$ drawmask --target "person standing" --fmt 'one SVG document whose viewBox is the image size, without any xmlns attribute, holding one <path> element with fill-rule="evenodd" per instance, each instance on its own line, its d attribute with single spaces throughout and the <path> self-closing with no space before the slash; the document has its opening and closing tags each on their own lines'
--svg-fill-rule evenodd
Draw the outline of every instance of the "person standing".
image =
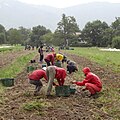
<svg viewBox="0 0 120 120">
<path fill-rule="evenodd" d="M 92 96 L 96 94 L 96 93 L 101 91 L 102 87 L 102 83 L 99 77 L 93 73 L 91 72 L 89 67 L 85 67 L 83 70 L 84 75 L 86 76 L 84 80 L 81 82 L 79 82 L 73 81 L 72 84 L 75 84 L 79 86 L 84 86 L 86 87 L 82 90 L 84 91 L 85 90 L 89 90 L 90 94 L 90 96 Z"/>
<path fill-rule="evenodd" d="M 64 84 L 64 83 L 66 76 L 66 70 L 64 68 L 60 68 L 55 66 L 49 66 L 48 68 L 47 66 L 46 73 L 48 79 L 48 83 L 47 94 L 45 95 L 50 96 L 51 91 L 52 89 L 52 85 L 59 86 L 63 86 Z M 54 79 L 57 79 L 58 85 L 54 83 Z"/>
<path fill-rule="evenodd" d="M 29 81 L 29 83 L 35 85 L 36 87 L 35 88 L 34 95 L 38 95 L 39 92 L 43 85 L 40 79 L 45 78 L 46 82 L 49 82 L 47 80 L 46 71 L 45 73 L 46 67 L 41 68 L 43 69 L 33 71 L 32 73 L 28 75 Z"/>
<path fill-rule="evenodd" d="M 40 46 L 39 50 L 38 48 L 38 51 L 40 55 L 40 61 L 42 64 L 44 56 L 43 51 L 43 46 Z"/>
</svg>

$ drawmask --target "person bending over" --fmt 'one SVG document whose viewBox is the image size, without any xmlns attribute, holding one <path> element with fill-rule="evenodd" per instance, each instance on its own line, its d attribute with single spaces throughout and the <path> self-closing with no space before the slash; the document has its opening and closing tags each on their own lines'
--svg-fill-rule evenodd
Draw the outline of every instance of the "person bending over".
<svg viewBox="0 0 120 120">
<path fill-rule="evenodd" d="M 64 84 L 64 83 L 66 76 L 66 70 L 64 68 L 60 68 L 55 66 L 48 66 L 46 70 L 46 74 L 48 79 L 48 83 L 47 94 L 45 95 L 50 96 L 51 91 L 52 89 L 52 85 L 59 86 L 63 86 Z M 57 79 L 58 85 L 54 83 L 54 79 Z"/>
<path fill-rule="evenodd" d="M 29 81 L 29 83 L 35 85 L 36 87 L 35 88 L 34 95 L 38 95 L 39 92 L 43 85 L 40 79 L 45 78 L 45 79 L 47 83 L 47 78 L 45 70 L 47 69 L 44 67 L 42 69 L 33 71 L 32 73 L 28 75 Z"/>
</svg>

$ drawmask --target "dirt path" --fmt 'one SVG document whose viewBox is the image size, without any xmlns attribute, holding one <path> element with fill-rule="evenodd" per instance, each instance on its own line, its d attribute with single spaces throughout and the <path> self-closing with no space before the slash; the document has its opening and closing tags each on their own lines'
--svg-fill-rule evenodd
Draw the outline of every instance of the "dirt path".
<svg viewBox="0 0 120 120">
<path fill-rule="evenodd" d="M 7 89 L 6 92 L 3 97 L 5 98 L 5 103 L 1 104 L 0 105 L 0 120 L 114 120 L 114 119 L 111 115 L 107 113 L 102 110 L 103 104 L 98 102 L 94 99 L 88 98 L 90 97 L 85 96 L 85 93 L 78 93 L 69 97 L 54 97 L 50 99 L 46 98 L 45 94 L 46 90 L 46 83 L 43 82 L 44 85 L 42 90 L 40 94 L 40 96 L 34 97 L 33 94 L 34 87 L 28 83 L 27 74 L 26 70 L 23 71 L 23 72 L 19 74 L 17 78 L 15 80 L 15 86 Z M 81 69 L 86 66 L 88 66 L 93 69 L 91 70 L 93 71 L 100 76 L 104 84 L 109 86 L 110 85 L 116 85 L 118 84 L 113 84 L 112 80 L 114 75 L 116 79 L 116 82 L 120 77 L 120 75 L 112 73 L 111 71 L 107 71 L 103 68 L 99 66 L 99 65 L 88 60 L 82 57 L 79 57 L 75 55 L 67 54 L 68 57 L 77 62 Z M 32 101 L 39 101 L 39 102 L 43 101 L 47 103 L 49 103 L 48 107 L 42 108 L 39 112 L 35 110 L 31 111 L 29 111 L 23 110 L 23 104 L 31 102 Z M 70 82 L 73 78 L 67 75 L 66 84 Z M 35 58 L 38 59 L 39 55 Z M 120 86 L 116 86 L 119 87 L 120 87 Z"/>
</svg>

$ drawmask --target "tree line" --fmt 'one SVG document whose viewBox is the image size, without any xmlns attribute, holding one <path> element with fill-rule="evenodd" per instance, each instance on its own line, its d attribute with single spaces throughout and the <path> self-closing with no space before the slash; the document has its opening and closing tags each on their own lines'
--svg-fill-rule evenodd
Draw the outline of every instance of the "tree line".
<svg viewBox="0 0 120 120">
<path fill-rule="evenodd" d="M 120 48 L 120 17 L 116 17 L 114 22 L 111 23 L 111 25 L 109 25 L 105 22 L 103 21 L 97 20 L 90 22 L 86 23 L 85 27 L 81 30 L 78 25 L 74 16 L 67 16 L 64 14 L 63 14 L 61 19 L 60 22 L 58 22 L 56 30 L 53 32 L 45 27 L 41 25 L 36 26 L 31 29 L 29 29 L 22 27 L 22 26 L 17 29 L 15 28 L 11 28 L 8 30 L 6 30 L 4 26 L 0 24 L 0 44 L 12 44 L 10 45 L 17 44 L 25 45 L 28 44 L 34 46 L 44 44 L 49 45 L 66 46 L 64 47 L 71 46 L 83 46 L 87 47 L 88 46 L 105 47 L 109 47 Z"/>
</svg>

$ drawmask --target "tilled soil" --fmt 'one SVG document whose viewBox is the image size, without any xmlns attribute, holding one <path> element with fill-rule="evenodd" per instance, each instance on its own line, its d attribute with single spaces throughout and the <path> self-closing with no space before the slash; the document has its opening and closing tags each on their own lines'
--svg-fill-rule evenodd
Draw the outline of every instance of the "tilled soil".
<svg viewBox="0 0 120 120">
<path fill-rule="evenodd" d="M 33 96 L 34 86 L 30 85 L 28 82 L 26 69 L 24 69 L 24 71 L 18 75 L 15 79 L 15 86 L 12 87 L 7 89 L 4 95 L 0 96 L 5 98 L 5 102 L 2 104 L 0 104 L 0 119 L 3 120 L 53 120 L 114 120 L 114 117 L 104 111 L 102 108 L 104 106 L 103 104 L 96 101 L 96 99 L 87 97 L 88 93 L 89 92 L 84 92 L 79 88 L 78 87 L 79 93 L 72 95 L 69 96 L 71 97 L 56 97 L 54 94 L 54 86 L 53 89 L 53 97 L 49 98 L 46 98 L 45 93 L 47 84 L 43 81 L 42 81 L 44 85 L 41 91 L 39 96 Z M 104 85 L 108 85 L 115 86 L 119 88 L 119 84 L 113 83 L 113 75 L 114 77 L 114 81 L 118 82 L 120 75 L 114 73 L 110 70 L 108 68 L 104 68 L 99 65 L 96 63 L 89 61 L 89 60 L 79 56 L 68 54 L 66 53 L 68 57 L 75 61 L 79 66 L 80 68 L 81 69 L 86 66 L 90 67 L 93 72 L 99 76 L 102 80 Z M 27 111 L 23 109 L 23 105 L 32 101 L 44 102 L 48 105 L 46 107 L 42 107 L 42 108 L 38 110 Z M 75 79 L 72 76 L 68 75 L 66 79 L 65 84 L 70 84 L 70 81 Z M 37 55 L 35 59 L 38 59 L 39 55 L 38 57 Z"/>
<path fill-rule="evenodd" d="M 4 53 L 4 52 L 0 54 L 0 68 L 2 68 L 14 61 L 15 59 L 23 55 L 27 55 L 29 53 L 33 51 L 29 51 L 25 50 L 27 51 L 23 50 L 19 50 L 21 51 L 12 51 L 9 53 Z"/>
</svg>

